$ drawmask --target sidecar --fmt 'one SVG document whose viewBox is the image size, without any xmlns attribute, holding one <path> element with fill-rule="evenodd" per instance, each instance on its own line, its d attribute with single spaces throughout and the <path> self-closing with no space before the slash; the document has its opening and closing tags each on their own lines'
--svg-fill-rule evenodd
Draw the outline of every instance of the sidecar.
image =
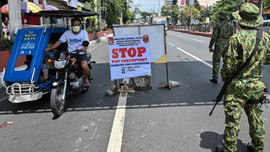
<svg viewBox="0 0 270 152">
<path fill-rule="evenodd" d="M 44 65 L 45 50 L 50 39 L 54 35 L 60 35 L 67 29 L 63 28 L 47 28 L 45 27 L 43 28 L 19 29 L 11 53 L 7 67 L 3 70 L 2 85 L 6 88 L 6 92 L 9 96 L 9 100 L 13 103 L 18 103 L 36 100 L 40 99 L 45 94 L 50 92 L 52 84 L 55 79 L 55 73 L 49 69 L 49 73 L 48 80 L 44 81 L 42 70 L 41 70 Z M 25 64 L 21 69 L 16 68 L 16 64 L 19 58 L 25 58 Z"/>
</svg>

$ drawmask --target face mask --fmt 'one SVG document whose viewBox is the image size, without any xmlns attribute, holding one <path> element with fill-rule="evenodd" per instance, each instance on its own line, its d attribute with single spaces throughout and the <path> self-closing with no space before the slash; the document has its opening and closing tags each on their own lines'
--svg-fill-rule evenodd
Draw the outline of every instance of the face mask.
<svg viewBox="0 0 270 152">
<path fill-rule="evenodd" d="M 80 31 L 80 26 L 72 26 L 73 33 L 74 32 L 76 33 Z"/>
</svg>

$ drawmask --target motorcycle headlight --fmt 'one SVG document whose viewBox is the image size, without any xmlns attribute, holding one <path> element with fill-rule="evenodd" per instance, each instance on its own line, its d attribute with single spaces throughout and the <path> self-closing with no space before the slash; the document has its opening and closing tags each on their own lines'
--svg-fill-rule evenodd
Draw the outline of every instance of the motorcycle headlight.
<svg viewBox="0 0 270 152">
<path fill-rule="evenodd" d="M 66 60 L 61 60 L 63 61 L 56 61 L 55 60 L 54 65 L 56 69 L 63 69 L 64 68 L 66 64 Z"/>
</svg>

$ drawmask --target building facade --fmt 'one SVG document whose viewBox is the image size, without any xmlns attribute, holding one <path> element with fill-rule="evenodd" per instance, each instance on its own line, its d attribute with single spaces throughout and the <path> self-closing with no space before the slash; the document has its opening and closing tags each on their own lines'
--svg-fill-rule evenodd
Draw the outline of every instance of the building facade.
<svg viewBox="0 0 270 152">
<path fill-rule="evenodd" d="M 164 0 L 164 4 L 165 6 L 172 5 L 174 0 Z"/>
</svg>

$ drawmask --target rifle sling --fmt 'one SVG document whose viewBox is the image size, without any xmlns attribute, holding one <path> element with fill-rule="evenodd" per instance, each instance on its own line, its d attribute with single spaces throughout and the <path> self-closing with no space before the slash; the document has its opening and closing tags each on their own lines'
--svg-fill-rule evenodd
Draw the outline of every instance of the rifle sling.
<svg viewBox="0 0 270 152">
<path fill-rule="evenodd" d="M 226 90 L 231 81 L 238 75 L 239 75 L 242 70 L 248 65 L 252 58 L 255 54 L 258 49 L 259 44 L 261 40 L 262 36 L 263 33 L 262 28 L 258 28 L 256 36 L 256 40 L 255 47 L 252 53 L 246 61 L 245 63 L 240 66 L 240 68 L 235 71 L 224 83 L 222 88 L 219 93 L 217 97 L 216 96 L 215 104 L 212 109 L 210 113 L 209 112 L 209 116 L 211 116 L 213 112 L 213 111 L 218 103 L 222 100 L 221 99 L 225 93 Z"/>
</svg>

